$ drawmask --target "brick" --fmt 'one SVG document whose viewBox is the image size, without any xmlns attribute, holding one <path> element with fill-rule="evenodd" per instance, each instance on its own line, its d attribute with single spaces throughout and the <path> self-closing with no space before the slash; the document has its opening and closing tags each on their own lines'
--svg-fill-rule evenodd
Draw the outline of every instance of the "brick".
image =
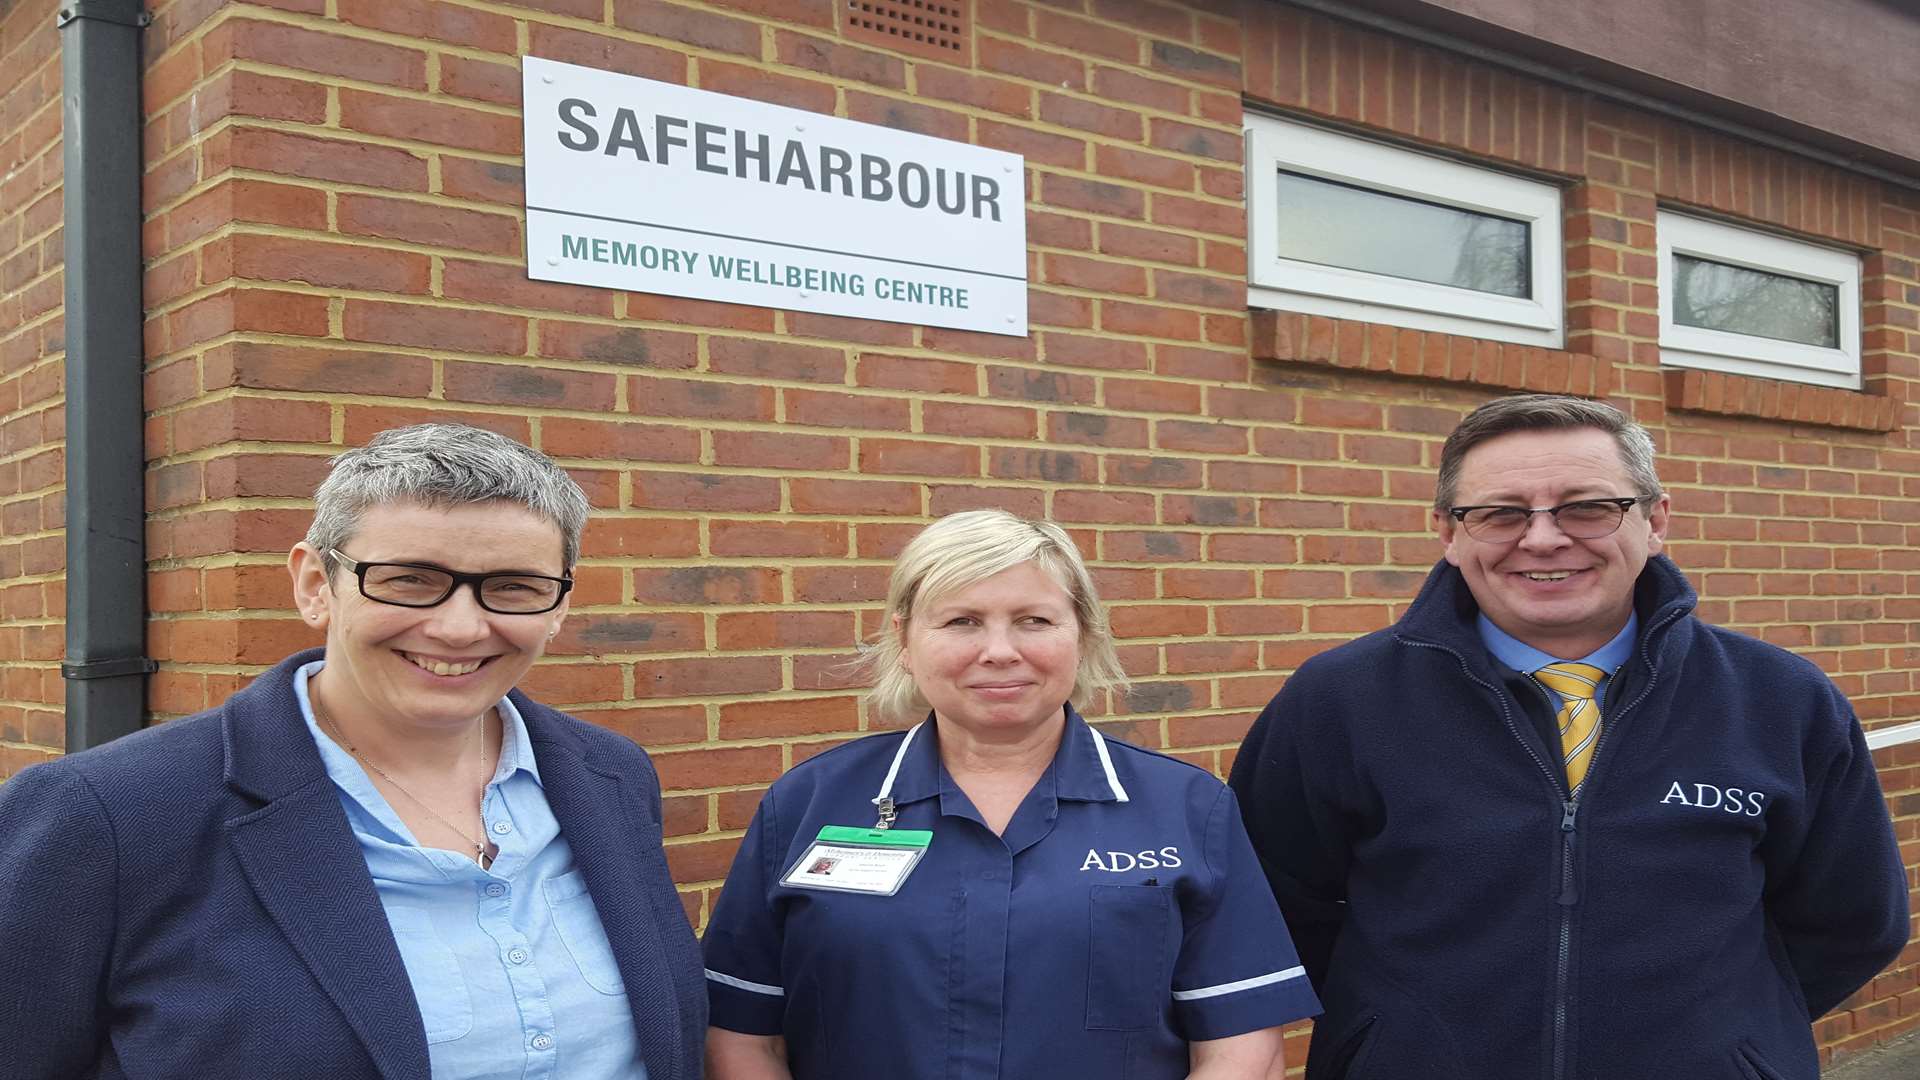
<svg viewBox="0 0 1920 1080">
<path fill-rule="evenodd" d="M 340 231 L 347 234 L 379 237 L 498 255 L 518 255 L 521 250 L 519 223 L 512 217 L 422 202 L 366 195 L 343 194 L 338 197 L 336 213 Z"/>
<path fill-rule="evenodd" d="M 1110 216 L 1137 219 L 1145 218 L 1146 196 L 1141 190 L 1101 181 L 1050 173 L 1043 175 L 1040 186 L 1040 201 L 1049 206 Z"/>
<path fill-rule="evenodd" d="M 614 25 L 664 39 L 715 51 L 733 53 L 757 59 L 760 53 L 761 34 L 759 28 L 749 21 L 656 0 L 615 0 L 612 13 Z"/>
<path fill-rule="evenodd" d="M 757 431 L 717 431 L 712 434 L 715 463 L 719 465 L 793 469 L 844 469 L 849 459 L 850 445 L 846 438 Z"/>
<path fill-rule="evenodd" d="M 847 552 L 847 527 L 837 522 L 785 522 L 717 520 L 710 525 L 710 548 L 715 556 L 765 557 L 819 557 L 844 556 Z"/>
<path fill-rule="evenodd" d="M 977 390 L 977 368 L 969 363 L 918 357 L 863 352 L 856 359 L 854 382 L 858 385 L 928 393 L 971 394 Z"/>
<path fill-rule="evenodd" d="M 241 19 L 223 22 L 202 45 L 209 64 L 229 58 L 303 70 L 363 82 L 370 82 L 419 91 L 427 90 L 425 56 L 421 51 L 290 25 Z"/>
<path fill-rule="evenodd" d="M 344 88 L 339 90 L 340 126 L 344 129 L 446 147 L 507 155 L 519 155 L 521 127 L 518 117 L 447 104 L 397 97 Z"/>
<path fill-rule="evenodd" d="M 343 328 L 347 340 L 454 350 L 474 353 L 515 355 L 525 351 L 527 326 L 525 318 L 487 312 L 349 299 L 344 307 Z M 606 398 L 611 401 L 610 386 Z"/>
<path fill-rule="evenodd" d="M 323 287 L 396 293 L 425 294 L 432 274 L 429 259 L 424 255 L 365 246 L 324 243 L 306 239 L 253 234 L 238 234 L 231 238 L 234 277 L 262 280 L 292 280 Z"/>
<path fill-rule="evenodd" d="M 524 268 L 518 265 L 449 259 L 442 260 L 441 294 L 448 299 L 463 300 L 502 306 L 556 310 L 587 316 L 612 317 L 613 296 L 604 290 L 585 289 L 563 284 L 528 281 Z"/>
<path fill-rule="evenodd" d="M 864 474 L 899 474 L 965 477 L 977 476 L 980 472 L 978 451 L 972 446 L 895 439 L 861 438 L 857 468 Z"/>
<path fill-rule="evenodd" d="M 508 17 L 435 0 L 336 0 L 337 17 L 344 23 L 385 31 L 407 37 L 463 45 L 484 51 L 504 54 L 511 53 L 517 44 L 513 21 Z"/>
<path fill-rule="evenodd" d="M 981 35 L 975 42 L 977 62 L 980 68 L 1016 79 L 1038 82 L 1069 89 L 1084 89 L 1087 84 L 1087 65 L 1084 59 L 1070 54 L 1038 50 L 1006 39 Z"/>
<path fill-rule="evenodd" d="M 441 55 L 439 62 L 439 91 L 447 95 L 500 105 L 518 106 L 522 92 L 520 71 L 513 65 L 483 61 L 454 55 Z"/>
<path fill-rule="evenodd" d="M 1148 443 L 1148 423 L 1143 420 L 1090 412 L 1053 412 L 1047 416 L 1047 441 L 1058 444 L 1079 444 L 1106 447 L 1126 447 L 1145 448 Z"/>
<path fill-rule="evenodd" d="M 858 698 L 838 696 L 822 698 L 796 698 L 726 704 L 720 708 L 720 737 L 724 739 L 777 738 L 829 733 L 853 729 L 858 719 Z"/>
<path fill-rule="evenodd" d="M 857 621 L 852 612 L 804 611 L 722 613 L 716 617 L 716 641 L 720 649 L 731 651 L 802 648 L 850 648 L 856 643 Z"/>
<path fill-rule="evenodd" d="M 836 93 L 831 82 L 800 79 L 716 60 L 702 59 L 699 65 L 699 87 L 714 92 L 757 100 L 820 113 L 831 113 L 834 108 Z"/>
<path fill-rule="evenodd" d="M 519 205 L 524 196 L 524 174 L 519 165 L 473 159 L 444 153 L 439 155 L 441 166 L 441 191 L 449 197 L 512 206 Z"/>
<path fill-rule="evenodd" d="M 1199 261 L 1199 241 L 1192 237 L 1164 230 L 1125 225 L 1117 222 L 1102 222 L 1099 227 L 1098 251 L 1109 255 L 1185 265 L 1197 265 Z"/>
<path fill-rule="evenodd" d="M 336 138 L 325 138 L 302 133 L 239 126 L 230 131 L 228 153 L 233 167 L 267 171 L 286 176 L 424 193 L 427 187 L 427 166 L 424 158 L 410 150 Z"/>
<path fill-rule="evenodd" d="M 649 472 L 633 473 L 633 506 L 651 509 L 742 512 L 778 512 L 781 507 L 780 483 L 777 479 L 768 477 L 718 475 L 710 473 Z"/>
<path fill-rule="evenodd" d="M 692 369 L 698 363 L 697 340 L 694 335 L 639 327 L 541 320 L 536 325 L 539 342 L 539 356 L 612 363 L 624 366 L 672 370 Z"/>
<path fill-rule="evenodd" d="M 847 355 L 841 349 L 748 339 L 720 338 L 709 343 L 710 361 L 713 371 L 753 377 L 835 383 L 846 382 Z"/>
<path fill-rule="evenodd" d="M 635 601 L 642 603 L 691 605 L 708 604 L 761 604 L 778 602 L 781 598 L 780 574 L 775 570 L 753 567 L 691 566 L 679 568 L 638 569 L 633 574 Z"/>
<path fill-rule="evenodd" d="M 1093 71 L 1092 89 L 1095 94 L 1106 99 L 1124 101 L 1168 112 L 1184 112 L 1188 107 L 1190 92 L 1185 85 L 1117 68 L 1100 66 Z"/>
<path fill-rule="evenodd" d="M 667 48 L 614 38 L 600 34 L 537 22 L 529 22 L 530 55 L 666 82 L 683 83 L 687 81 L 688 59 L 682 54 Z M 597 0 L 576 0 L 584 9 L 583 16 L 598 21 L 602 16 Z"/>
<path fill-rule="evenodd" d="M 863 515 L 917 515 L 921 509 L 920 491 L 916 484 L 843 479 L 797 478 L 789 481 L 792 511 L 803 514 Z"/>
<path fill-rule="evenodd" d="M 444 365 L 444 391 L 449 400 L 480 403 L 602 411 L 611 410 L 614 399 L 615 375 L 536 368 L 520 364 L 474 363 L 450 361 Z"/>
<path fill-rule="evenodd" d="M 1036 520 L 1045 518 L 1045 492 L 1026 488 L 939 484 L 929 486 L 928 515 L 936 518 L 959 512 L 982 509 L 1002 509 L 1021 517 Z"/>
<path fill-rule="evenodd" d="M 629 381 L 628 398 L 632 412 L 647 415 L 702 419 L 773 420 L 776 393 L 769 387 L 701 380 L 653 377 L 635 377 Z"/>
<path fill-rule="evenodd" d="M 911 427 L 911 407 L 907 399 L 790 388 L 782 392 L 787 423 L 806 426 L 847 427 L 904 431 Z"/>
<path fill-rule="evenodd" d="M 750 746 L 672 751 L 653 755 L 663 788 L 673 792 L 752 783 L 768 783 L 779 776 L 781 769 L 781 749 L 777 746 Z"/>
</svg>

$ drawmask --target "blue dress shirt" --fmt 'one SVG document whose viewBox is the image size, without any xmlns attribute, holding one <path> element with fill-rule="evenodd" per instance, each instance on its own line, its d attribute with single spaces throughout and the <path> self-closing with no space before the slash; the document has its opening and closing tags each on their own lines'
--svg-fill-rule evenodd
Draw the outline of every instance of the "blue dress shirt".
<svg viewBox="0 0 1920 1080">
<path fill-rule="evenodd" d="M 498 855 L 487 871 L 462 854 L 419 845 L 359 763 L 318 726 L 308 697 L 307 680 L 325 665 L 318 661 L 303 666 L 292 681 L 297 699 L 372 876 L 419 1004 L 434 1080 L 645 1080 L 646 1074 L 624 985 L 597 910 L 546 799 L 524 724 L 510 700 L 501 699 L 502 743 L 499 763 L 482 800 L 482 817 Z"/>
<path fill-rule="evenodd" d="M 1612 678 L 1631 656 L 1633 647 L 1638 638 L 1637 612 L 1631 614 L 1624 628 L 1611 640 L 1587 656 L 1580 658 L 1555 657 L 1520 641 L 1503 631 L 1482 613 L 1476 618 L 1480 638 L 1494 658 L 1516 671 L 1528 675 L 1549 664 L 1571 661 L 1588 664 L 1605 672 L 1595 693 L 1595 702 L 1601 709 L 1604 723 L 1605 711 L 1604 698 Z M 1538 684 L 1549 694 L 1557 711 L 1564 703 L 1563 697 L 1543 684 Z"/>
</svg>

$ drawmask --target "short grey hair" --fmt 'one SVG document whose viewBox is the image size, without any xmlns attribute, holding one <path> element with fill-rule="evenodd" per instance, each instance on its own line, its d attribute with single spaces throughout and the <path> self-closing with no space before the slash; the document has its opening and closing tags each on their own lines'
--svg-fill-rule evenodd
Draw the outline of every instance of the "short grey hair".
<svg viewBox="0 0 1920 1080">
<path fill-rule="evenodd" d="M 1079 633 L 1079 663 L 1071 699 L 1078 703 L 1105 689 L 1125 689 L 1128 683 L 1116 652 L 1109 623 L 1089 570 L 1069 536 L 1055 523 L 1025 520 L 1003 510 L 980 510 L 951 514 L 928 526 L 909 542 L 896 561 L 890 578 L 885 621 L 878 637 L 859 663 L 874 683 L 867 697 L 877 716 L 900 722 L 925 712 L 929 706 L 901 661 L 915 609 L 1021 564 L 1034 564 L 1060 585 L 1072 601 Z"/>
<path fill-rule="evenodd" d="M 330 552 L 346 544 L 355 534 L 364 513 L 378 506 L 408 504 L 441 508 L 493 502 L 513 503 L 556 525 L 562 536 L 563 572 L 572 572 L 590 505 L 580 486 L 545 454 L 495 432 L 460 424 L 427 423 L 383 431 L 362 447 L 343 452 L 329 462 L 330 473 L 315 492 L 315 515 L 304 540 L 323 557 L 329 577 L 337 568 Z"/>
<path fill-rule="evenodd" d="M 1527 394 L 1499 398 L 1483 404 L 1467 415 L 1449 436 L 1443 447 L 1434 500 L 1435 509 L 1444 512 L 1454 504 L 1462 464 L 1469 450 L 1496 437 L 1517 432 L 1593 428 L 1613 436 L 1636 495 L 1649 499 L 1664 493 L 1655 468 L 1655 445 L 1646 429 L 1609 404 L 1565 395 Z"/>
</svg>

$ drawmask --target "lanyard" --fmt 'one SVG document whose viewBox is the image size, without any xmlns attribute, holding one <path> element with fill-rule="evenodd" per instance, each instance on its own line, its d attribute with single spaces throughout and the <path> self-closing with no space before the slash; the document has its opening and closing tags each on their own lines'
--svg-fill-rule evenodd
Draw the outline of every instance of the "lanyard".
<svg viewBox="0 0 1920 1080">
<path fill-rule="evenodd" d="M 926 722 L 922 721 L 909 730 L 895 754 L 878 793 L 871 801 L 878 809 L 878 819 L 873 829 L 883 831 L 891 828 L 896 816 L 895 804 L 890 794 L 903 760 L 916 735 Z"/>
</svg>

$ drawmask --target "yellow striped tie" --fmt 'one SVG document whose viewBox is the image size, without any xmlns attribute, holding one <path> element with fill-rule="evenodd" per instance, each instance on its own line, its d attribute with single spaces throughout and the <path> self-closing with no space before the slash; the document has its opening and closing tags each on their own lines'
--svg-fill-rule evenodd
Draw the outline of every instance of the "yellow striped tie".
<svg viewBox="0 0 1920 1080">
<path fill-rule="evenodd" d="M 1548 665 L 1533 673 L 1537 681 L 1560 695 L 1564 700 L 1557 718 L 1562 741 L 1563 757 L 1570 791 L 1577 795 L 1589 768 L 1601 726 L 1600 708 L 1594 698 L 1604 671 L 1591 665 L 1570 662 Z"/>
</svg>

